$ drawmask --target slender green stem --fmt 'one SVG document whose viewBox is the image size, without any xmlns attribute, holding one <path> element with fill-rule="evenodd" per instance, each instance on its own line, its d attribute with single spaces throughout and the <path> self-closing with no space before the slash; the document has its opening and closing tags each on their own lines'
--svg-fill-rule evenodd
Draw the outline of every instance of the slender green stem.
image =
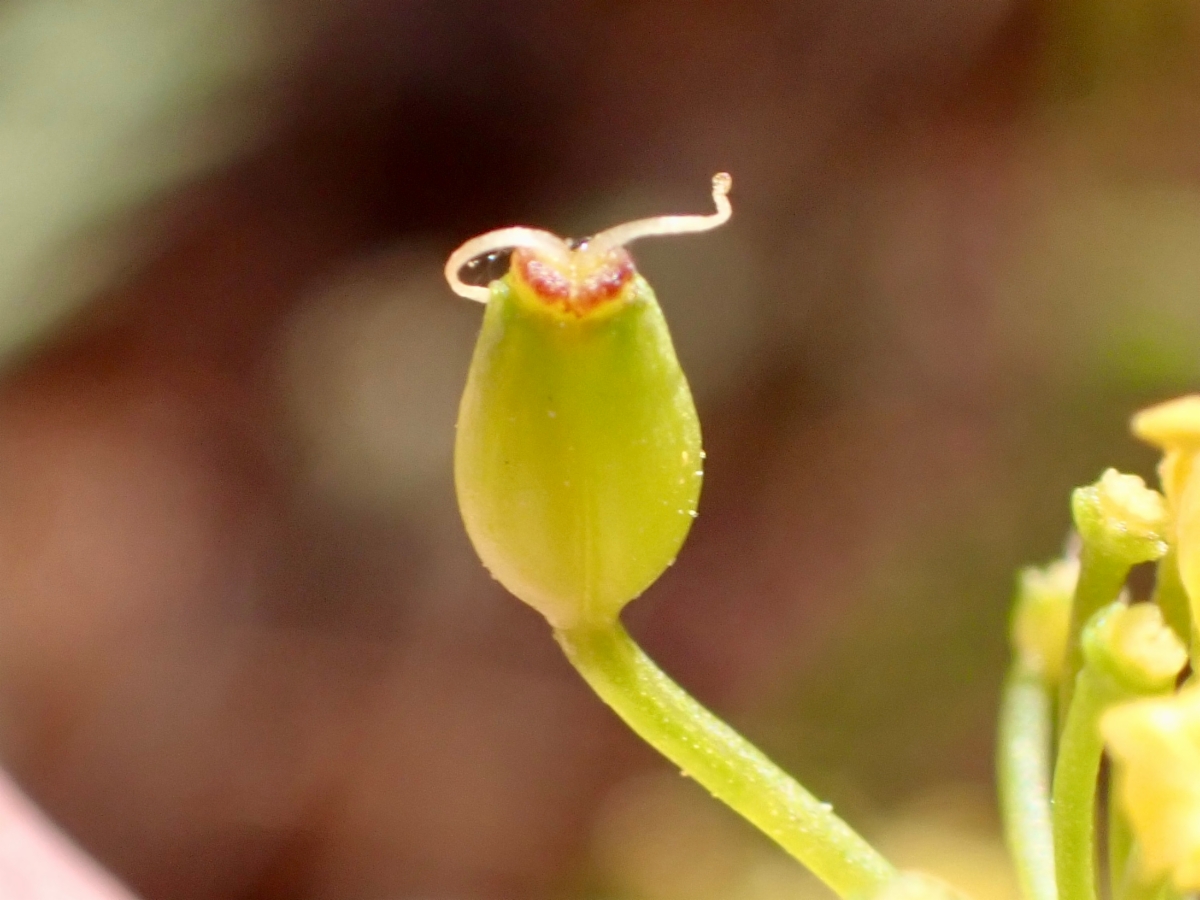
<svg viewBox="0 0 1200 900">
<path fill-rule="evenodd" d="M 1059 687 L 1059 701 L 1060 733 L 1064 727 L 1070 708 L 1077 675 L 1083 667 L 1083 655 L 1080 639 L 1084 625 L 1098 610 L 1117 599 L 1121 592 L 1130 568 L 1128 563 L 1085 543 L 1080 558 L 1080 572 L 1072 604 L 1067 647 L 1067 656 Z"/>
<path fill-rule="evenodd" d="M 1189 600 L 1180 575 L 1176 551 L 1173 546 L 1158 563 L 1153 601 L 1161 608 L 1164 619 L 1185 645 L 1189 644 L 1192 636 L 1192 627 Z"/>
<path fill-rule="evenodd" d="M 894 868 L 846 823 L 730 727 L 702 706 L 667 676 L 638 647 L 617 621 L 606 627 L 584 627 L 556 632 L 556 638 L 572 664 L 599 695 L 634 731 L 712 793 L 771 837 L 843 898 L 871 898 L 897 876 Z"/>
<path fill-rule="evenodd" d="M 1050 807 L 1050 790 L 1052 739 L 1052 701 L 1050 692 L 1043 678 L 1018 664 L 1009 675 L 1002 697 L 999 726 L 997 763 L 1001 806 L 1007 842 L 1015 863 L 1024 900 L 1056 900 L 1055 859 Z"/>
<path fill-rule="evenodd" d="M 1060 900 L 1096 900 L 1095 877 L 1096 856 L 1095 845 L 1095 812 L 1097 783 L 1103 746 L 1098 727 L 1099 715 L 1121 695 L 1110 680 L 1084 668 L 1077 678 L 1077 686 L 1060 743 L 1053 781 L 1052 800 L 1056 876 Z"/>
<path fill-rule="evenodd" d="M 1165 620 L 1188 648 L 1193 674 L 1200 671 L 1200 642 L 1196 629 L 1197 623 L 1193 622 L 1189 599 L 1180 574 L 1176 549 L 1174 545 L 1158 563 L 1153 601 L 1161 608 Z"/>
</svg>

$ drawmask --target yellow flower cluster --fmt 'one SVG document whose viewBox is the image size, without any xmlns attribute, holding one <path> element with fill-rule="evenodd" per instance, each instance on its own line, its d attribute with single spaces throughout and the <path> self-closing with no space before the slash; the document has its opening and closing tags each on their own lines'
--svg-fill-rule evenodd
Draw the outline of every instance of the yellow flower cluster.
<svg viewBox="0 0 1200 900">
<path fill-rule="evenodd" d="M 1200 685 L 1195 684 L 1167 697 L 1140 700 L 1116 706 L 1104 715 L 1099 728 L 1115 764 L 1115 788 L 1139 843 L 1141 875 L 1144 879 L 1168 878 L 1181 891 L 1200 890 Z M 1200 450 L 1200 395 L 1192 395 L 1152 407 L 1135 416 L 1132 425 L 1134 434 L 1164 451 L 1159 473 L 1169 513 L 1169 536 L 1191 609 L 1193 623 L 1200 620 Z"/>
</svg>

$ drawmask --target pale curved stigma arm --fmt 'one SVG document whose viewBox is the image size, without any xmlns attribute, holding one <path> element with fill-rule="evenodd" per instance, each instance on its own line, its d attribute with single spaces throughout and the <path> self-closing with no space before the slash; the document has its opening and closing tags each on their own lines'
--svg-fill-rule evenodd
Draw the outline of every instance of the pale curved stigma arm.
<svg viewBox="0 0 1200 900">
<path fill-rule="evenodd" d="M 644 237 L 703 232 L 719 227 L 730 219 L 732 210 L 728 195 L 732 186 L 732 177 L 727 173 L 718 173 L 712 179 L 712 197 L 717 212 L 707 215 L 666 215 L 637 220 L 612 227 L 594 236 L 588 243 L 588 252 L 595 254 L 600 254 Z"/>
<path fill-rule="evenodd" d="M 550 232 L 518 226 L 514 226 L 489 232 L 466 241 L 449 256 L 444 271 L 446 280 L 453 291 L 460 296 L 483 303 L 488 303 L 490 291 L 487 286 L 469 285 L 461 280 L 460 273 L 463 267 L 473 259 L 496 251 L 520 247 L 536 250 L 553 258 L 567 259 L 571 252 L 565 241 Z"/>
<path fill-rule="evenodd" d="M 568 267 L 574 252 L 564 239 L 548 232 L 515 225 L 489 232 L 466 241 L 449 256 L 444 271 L 449 286 L 459 296 L 487 304 L 490 294 L 490 287 L 466 284 L 460 277 L 461 269 L 473 259 L 496 251 L 514 248 L 526 248 L 537 252 Z M 718 173 L 712 179 L 712 197 L 717 211 L 708 215 L 666 215 L 637 220 L 612 227 L 596 235 L 586 244 L 586 253 L 598 256 L 643 237 L 702 232 L 718 227 L 728 221 L 733 212 L 728 197 L 732 184 L 729 173 Z"/>
</svg>

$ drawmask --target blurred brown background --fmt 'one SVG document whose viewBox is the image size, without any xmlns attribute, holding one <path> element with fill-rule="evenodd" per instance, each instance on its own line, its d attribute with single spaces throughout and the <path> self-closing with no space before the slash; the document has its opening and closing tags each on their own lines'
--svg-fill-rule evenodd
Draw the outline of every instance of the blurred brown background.
<svg viewBox="0 0 1200 900">
<path fill-rule="evenodd" d="M 928 865 L 992 898 L 1009 896 L 991 809 L 991 735 L 1013 566 L 1055 554 L 1067 523 L 1067 491 L 1113 463 L 1149 475 L 1151 459 L 1124 434 L 1131 409 L 1200 384 L 1200 37 L 1191 0 L 1107 0 L 634 2 L 294 0 L 6 0 L 0 8 L 0 752 L 13 775 L 84 847 L 146 898 L 169 900 L 438 900 L 601 897 L 622 900 L 757 900 L 808 896 L 794 869 L 629 736 L 567 668 L 537 615 L 502 593 L 476 562 L 457 519 L 451 479 L 452 423 L 481 309 L 449 294 L 439 273 L 446 254 L 469 235 L 516 222 L 580 236 L 629 217 L 708 210 L 708 177 L 733 172 L 735 221 L 715 234 L 637 245 L 636 259 L 659 293 L 699 402 L 709 456 L 701 516 L 677 565 L 627 613 L 629 625 L 664 666 L 906 863 Z"/>
</svg>

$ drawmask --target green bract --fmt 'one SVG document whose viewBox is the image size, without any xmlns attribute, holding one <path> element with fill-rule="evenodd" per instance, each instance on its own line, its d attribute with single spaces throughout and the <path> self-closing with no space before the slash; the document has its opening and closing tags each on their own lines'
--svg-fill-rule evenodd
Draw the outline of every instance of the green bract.
<svg viewBox="0 0 1200 900">
<path fill-rule="evenodd" d="M 702 230 L 728 218 L 727 181 L 713 180 L 719 212 L 712 216 L 664 217 L 616 227 L 575 248 L 544 232 L 509 228 L 467 243 L 446 266 L 456 291 L 488 304 L 460 407 L 455 454 L 455 474 L 459 504 L 468 533 L 485 566 L 508 590 L 540 611 L 556 629 L 612 622 L 625 604 L 643 591 L 672 563 L 696 515 L 702 476 L 701 434 L 694 404 L 654 293 L 621 245 L 646 234 Z M 516 244 L 509 272 L 484 290 L 457 281 L 459 266 L 480 253 Z"/>
</svg>

